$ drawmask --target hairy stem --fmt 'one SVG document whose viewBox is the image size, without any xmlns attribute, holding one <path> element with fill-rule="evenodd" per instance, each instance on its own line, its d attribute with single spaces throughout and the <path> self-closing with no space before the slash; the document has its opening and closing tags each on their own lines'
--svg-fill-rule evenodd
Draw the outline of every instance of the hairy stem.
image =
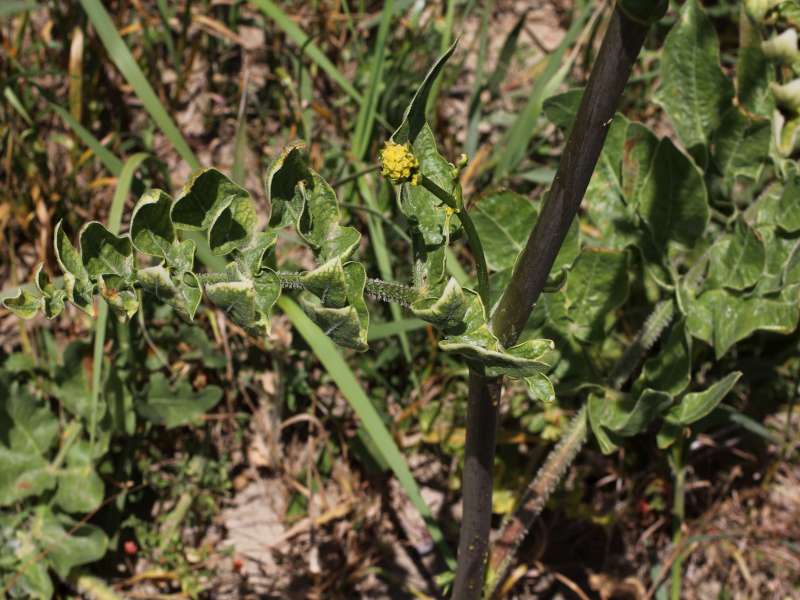
<svg viewBox="0 0 800 600">
<path fill-rule="evenodd" d="M 615 8 L 563 153 L 559 168 L 538 220 L 516 265 L 511 279 L 492 318 L 492 329 L 505 347 L 511 346 L 518 338 L 545 284 L 552 265 L 578 209 L 603 146 L 607 132 L 634 63 L 650 26 L 632 20 Z M 479 598 L 483 581 L 486 563 L 485 548 L 488 544 L 491 513 L 491 497 L 486 497 L 484 490 L 491 489 L 492 477 L 491 470 L 465 470 L 462 485 L 465 511 L 461 527 L 458 555 L 458 563 L 452 598 L 458 600 Z M 497 417 L 488 418 L 485 413 L 496 414 L 501 386 L 501 380 L 488 381 L 478 377 L 470 377 L 470 402 L 484 402 L 483 411 L 470 408 L 467 421 L 467 440 L 465 462 L 492 465 L 495 449 L 493 444 L 477 444 L 475 440 L 494 439 Z M 470 454 L 477 450 L 486 454 L 477 456 Z M 483 415 L 482 419 L 471 418 L 471 415 Z M 653 1 L 653 17 L 657 8 Z"/>
<path fill-rule="evenodd" d="M 389 303 L 395 303 L 407 308 L 420 297 L 420 293 L 416 288 L 399 283 L 385 281 L 375 278 L 367 278 L 365 289 L 365 294 L 370 296 L 377 300 Z M 307 289 L 303 278 L 304 272 L 277 271 L 277 275 L 282 289 Z"/>
<path fill-rule="evenodd" d="M 486 588 L 488 598 L 492 597 L 508 575 L 517 551 L 534 522 L 544 508 L 548 499 L 585 442 L 588 431 L 585 403 L 556 446 L 550 452 L 544 464 L 525 492 L 511 516 L 504 521 L 490 557 L 490 570 Z M 674 316 L 674 302 L 670 299 L 658 303 L 629 348 L 619 360 L 612 371 L 610 379 L 613 389 L 618 390 L 646 356 L 647 352 L 658 340 Z"/>
<path fill-rule="evenodd" d="M 508 574 L 519 547 L 534 521 L 544 509 L 548 499 L 577 455 L 586 439 L 587 431 L 587 413 L 585 404 L 571 422 L 561 440 L 551 452 L 525 492 L 513 514 L 502 526 L 501 534 L 494 544 L 490 564 L 486 598 L 491 598 L 498 586 Z"/>
</svg>

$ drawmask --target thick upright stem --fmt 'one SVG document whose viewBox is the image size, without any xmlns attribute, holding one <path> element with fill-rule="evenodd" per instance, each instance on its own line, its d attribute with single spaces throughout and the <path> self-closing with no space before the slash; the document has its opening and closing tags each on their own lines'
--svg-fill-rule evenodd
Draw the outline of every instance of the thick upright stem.
<svg viewBox="0 0 800 600">
<path fill-rule="evenodd" d="M 502 297 L 492 320 L 492 329 L 506 347 L 513 345 L 519 336 L 543 288 L 552 265 L 581 202 L 632 67 L 644 41 L 649 25 L 629 19 L 619 8 L 615 8 L 568 140 L 554 181 L 535 227 L 515 267 L 512 278 Z M 464 515 L 461 527 L 457 570 L 452 598 L 458 600 L 480 598 L 484 578 L 490 529 L 491 501 L 491 466 L 494 459 L 498 404 L 501 386 L 501 380 L 489 380 L 472 374 L 470 381 L 466 458 L 462 489 L 464 501 Z M 466 469 L 468 463 L 487 467 Z M 657 9 L 657 2 L 652 2 L 653 14 Z"/>
<path fill-rule="evenodd" d="M 467 422 L 471 425 L 472 435 L 467 435 L 463 473 L 463 480 L 470 483 L 462 485 L 463 513 L 459 543 L 457 575 L 462 577 L 456 580 L 453 598 L 477 598 L 481 594 L 485 564 L 489 553 L 489 538 L 492 512 L 491 508 L 493 483 L 492 475 L 495 452 L 498 414 L 495 403 L 500 394 L 499 380 L 487 379 L 476 371 L 470 370 Z"/>
</svg>

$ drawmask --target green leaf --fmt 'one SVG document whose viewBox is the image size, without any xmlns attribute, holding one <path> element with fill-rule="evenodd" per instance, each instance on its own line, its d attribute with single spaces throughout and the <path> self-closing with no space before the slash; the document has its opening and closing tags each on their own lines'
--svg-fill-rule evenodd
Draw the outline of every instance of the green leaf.
<svg viewBox="0 0 800 600">
<path fill-rule="evenodd" d="M 628 261 L 626 252 L 600 249 L 585 248 L 578 257 L 568 274 L 564 291 L 567 314 L 570 321 L 569 331 L 578 338 L 583 340 L 600 339 L 606 329 L 606 321 L 626 299 L 628 294 Z"/>
<path fill-rule="evenodd" d="M 53 487 L 56 483 L 56 479 L 47 460 L 40 456 L 26 451 L 18 451 L 10 449 L 0 444 L 0 463 L 3 467 L 0 471 L 0 506 L 10 506 L 26 498 L 37 495 Z"/>
<path fill-rule="evenodd" d="M 504 348 L 489 327 L 484 306 L 480 298 L 475 292 L 465 289 L 464 293 L 467 299 L 467 308 L 464 318 L 464 331 L 456 335 L 448 335 L 439 342 L 439 347 L 446 351 L 454 352 L 464 356 L 467 361 L 484 368 L 487 376 L 494 377 L 504 374 L 511 377 L 522 378 L 546 371 L 551 367 L 546 360 L 553 348 L 552 340 L 536 339 L 527 340 L 508 349 Z"/>
<path fill-rule="evenodd" d="M 122 319 L 129 319 L 138 311 L 139 305 L 139 300 L 138 295 L 132 284 L 124 278 L 113 275 L 100 275 L 97 277 L 98 289 L 102 297 L 107 301 L 110 308 Z"/>
<path fill-rule="evenodd" d="M 645 432 L 653 420 L 660 416 L 672 403 L 672 396 L 666 393 L 646 388 L 640 395 L 622 394 L 609 391 L 603 397 L 593 393 L 589 396 L 588 403 L 589 422 L 603 452 L 608 454 L 616 449 L 621 437 L 630 437 Z"/>
<path fill-rule="evenodd" d="M 758 297 L 742 298 L 720 289 L 705 291 L 700 297 L 689 302 L 687 308 L 687 328 L 693 336 L 710 344 L 714 347 L 717 359 L 721 358 L 734 344 L 748 337 L 756 331 L 762 330 L 788 334 L 796 328 L 800 316 L 797 300 L 770 299 Z"/>
<path fill-rule="evenodd" d="M 733 86 L 720 67 L 719 45 L 716 31 L 697 0 L 688 0 L 683 6 L 678 20 L 666 38 L 662 54 L 660 70 L 662 82 L 655 99 L 662 105 L 669 116 L 679 137 L 687 149 L 692 151 L 695 146 L 703 146 L 707 144 L 713 131 L 719 126 L 720 119 L 730 106 L 733 95 Z"/>
<path fill-rule="evenodd" d="M 298 184 L 309 180 L 311 176 L 303 151 L 305 145 L 301 142 L 295 142 L 285 148 L 281 153 L 271 164 L 264 181 L 266 193 L 272 213 L 269 221 L 272 228 L 279 229 L 295 223 L 299 220 L 304 208 L 304 199 L 298 188 Z"/>
<path fill-rule="evenodd" d="M 364 268 L 360 263 L 351 262 L 344 265 L 343 269 L 346 285 L 346 306 L 336 307 L 325 306 L 317 296 L 308 292 L 301 293 L 300 298 L 301 305 L 308 316 L 312 318 L 331 340 L 340 345 L 360 351 L 368 350 L 367 337 L 369 325 L 369 313 L 363 297 L 366 281 L 366 274 Z"/>
<path fill-rule="evenodd" d="M 756 284 L 761 277 L 765 267 L 766 251 L 764 244 L 757 232 L 740 219 L 736 222 L 734 230 L 731 234 L 726 235 L 712 246 L 710 253 L 709 276 L 708 284 L 714 284 L 735 290 L 743 290 Z"/>
<path fill-rule="evenodd" d="M 187 272 L 177 275 L 171 274 L 169 270 L 160 265 L 138 270 L 137 280 L 145 291 L 152 294 L 160 300 L 166 302 L 187 318 L 193 319 L 202 297 L 202 286 L 194 273 Z"/>
<path fill-rule="evenodd" d="M 464 328 L 464 320 L 468 306 L 467 300 L 463 290 L 454 278 L 450 278 L 441 295 L 425 297 L 413 303 L 410 308 L 411 312 L 417 317 L 436 326 L 447 333 L 461 333 Z"/>
<path fill-rule="evenodd" d="M 53 501 L 67 513 L 90 513 L 99 507 L 104 497 L 104 485 L 102 480 L 95 470 L 92 461 L 90 444 L 86 441 L 80 440 L 71 446 L 66 456 L 67 466 L 58 471 L 58 488 Z"/>
<path fill-rule="evenodd" d="M 269 232 L 260 232 L 256 234 L 251 244 L 247 247 L 240 249 L 239 255 L 236 259 L 241 271 L 246 274 L 253 277 L 259 275 L 265 266 L 266 257 L 276 244 L 277 240 L 277 234 L 271 231 Z"/>
<path fill-rule="evenodd" d="M 684 321 L 680 321 L 672 329 L 668 338 L 659 353 L 645 362 L 639 381 L 643 387 L 665 392 L 674 396 L 682 392 L 689 384 L 691 373 L 690 339 L 687 335 Z"/>
<path fill-rule="evenodd" d="M 222 397 L 222 389 L 211 384 L 200 391 L 194 391 L 190 383 L 185 380 L 178 381 L 173 387 L 162 373 L 155 373 L 151 378 L 146 396 L 136 404 L 136 410 L 144 418 L 158 424 L 171 428 L 191 423 L 218 403 Z"/>
<path fill-rule="evenodd" d="M 395 143 L 401 144 L 410 143 L 413 147 L 418 137 L 427 124 L 425 111 L 433 84 L 446 63 L 452 55 L 458 42 L 454 42 L 443 55 L 438 58 L 426 75 L 405 111 L 400 125 L 391 138 Z"/>
<path fill-rule="evenodd" d="M 63 231 L 62 222 L 58 221 L 54 230 L 54 250 L 57 261 L 64 274 L 65 288 L 68 300 L 94 318 L 95 314 L 93 303 L 93 286 L 89 279 L 89 275 L 81 259 L 81 255 L 72 244 Z"/>
<path fill-rule="evenodd" d="M 305 201 L 305 209 L 297 223 L 297 231 L 312 248 L 320 261 L 325 262 L 337 257 L 345 261 L 358 247 L 361 237 L 360 233 L 353 227 L 340 225 L 341 215 L 339 207 L 339 203 L 334 190 L 326 180 L 313 170 L 310 170 L 310 178 L 307 182 L 307 186 L 299 186 Z"/>
<path fill-rule="evenodd" d="M 545 115 L 552 123 L 565 130 L 564 135 L 568 136 L 577 113 L 584 93 L 584 88 L 575 88 L 563 93 L 552 96 L 546 99 L 543 104 L 543 111 Z"/>
<path fill-rule="evenodd" d="M 702 174 L 689 158 L 679 151 L 667 137 L 659 141 L 651 160 L 648 165 L 641 164 L 642 170 L 641 184 L 636 195 L 638 212 L 649 228 L 652 238 L 658 247 L 663 247 L 672 242 L 691 247 L 702 234 L 708 222 L 709 216 L 707 193 Z"/>
<path fill-rule="evenodd" d="M 170 214 L 173 201 L 169 195 L 160 190 L 153 189 L 147 191 L 140 199 L 135 206 L 131 216 L 130 233 L 131 242 L 138 251 L 145 254 L 162 258 L 166 258 L 170 252 L 173 244 L 177 238 Z"/>
<path fill-rule="evenodd" d="M 45 305 L 44 300 L 41 296 L 37 296 L 21 288 L 17 296 L 3 299 L 3 306 L 19 317 L 25 319 L 30 319 L 37 315 L 39 311 L 44 309 Z"/>
<path fill-rule="evenodd" d="M 790 175 L 785 184 L 782 192 L 777 203 L 774 219 L 779 228 L 786 232 L 791 233 L 800 231 L 800 174 L 795 170 Z"/>
<path fill-rule="evenodd" d="M 672 424 L 684 426 L 691 424 L 710 414 L 730 391 L 741 376 L 742 372 L 732 372 L 724 378 L 703 391 L 688 394 L 668 412 L 665 418 Z"/>
<path fill-rule="evenodd" d="M 750 119 L 736 107 L 732 107 L 724 116 L 719 128 L 715 133 L 713 138 L 714 146 L 714 158 L 728 185 L 732 186 L 738 176 L 756 180 L 768 159 L 771 131 L 771 125 L 769 119 Z"/>
<path fill-rule="evenodd" d="M 739 103 L 751 113 L 770 118 L 775 107 L 774 99 L 770 90 L 770 85 L 774 79 L 774 68 L 771 62 L 763 53 L 761 33 L 758 26 L 742 11 L 739 23 L 739 48 L 736 67 L 736 86 Z"/>
<path fill-rule="evenodd" d="M 236 323 L 255 336 L 263 335 L 269 330 L 271 310 L 281 293 L 280 281 L 277 275 L 269 269 L 254 277 L 248 277 L 242 274 L 236 263 L 228 263 L 225 272 L 205 275 L 205 290 L 210 300 L 226 312 Z"/>
<path fill-rule="evenodd" d="M 507 189 L 482 195 L 475 203 L 471 211 L 471 216 L 480 237 L 488 266 L 496 272 L 513 267 L 517 257 L 523 249 L 537 217 L 537 211 L 534 204 L 527 198 Z"/>
<path fill-rule="evenodd" d="M 406 216 L 412 226 L 419 230 L 426 245 L 435 246 L 445 244 L 449 234 L 449 215 L 451 211 L 438 197 L 423 186 L 406 183 L 400 186 L 399 196 L 401 212 Z M 441 189 L 456 196 L 458 183 L 453 176 L 453 167 L 438 151 L 434 135 L 426 123 L 413 139 L 412 150 L 419 163 L 420 172 L 435 183 Z"/>
<path fill-rule="evenodd" d="M 33 455 L 44 456 L 57 440 L 59 425 L 58 419 L 43 400 L 38 399 L 33 396 L 24 388 L 15 383 L 11 387 L 4 399 L 0 400 L 0 440 L 8 444 L 11 450 Z"/>
<path fill-rule="evenodd" d="M 48 507 L 40 506 L 37 510 L 36 515 L 31 528 L 33 535 L 41 549 L 46 552 L 47 560 L 56 572 L 62 579 L 66 579 L 73 567 L 87 564 L 98 560 L 105 555 L 108 545 L 108 538 L 102 530 L 94 525 L 77 523 L 71 519 L 63 516 L 56 516 Z"/>
<path fill-rule="evenodd" d="M 90 385 L 86 370 L 92 355 L 91 347 L 88 343 L 76 341 L 69 344 L 63 353 L 63 365 L 58 368 L 56 374 L 56 385 L 52 393 L 72 415 L 89 421 L 92 413 Z M 97 417 L 98 421 L 103 415 L 105 410 L 104 404 L 97 408 Z"/>
<path fill-rule="evenodd" d="M 134 262 L 132 246 L 129 238 L 114 235 L 99 222 L 90 222 L 81 229 L 80 236 L 81 258 L 89 276 L 94 278 L 100 275 L 115 275 L 124 279 L 130 278 L 133 272 Z"/>
<path fill-rule="evenodd" d="M 52 319 L 59 315 L 65 309 L 66 291 L 60 288 L 56 287 L 50 279 L 49 275 L 44 270 L 44 264 L 39 264 L 34 275 L 34 279 L 37 289 L 42 295 L 43 306 L 45 314 L 48 319 Z"/>
<path fill-rule="evenodd" d="M 214 255 L 225 255 L 236 249 L 246 247 L 251 242 L 257 223 L 257 216 L 254 204 L 248 192 L 216 169 L 210 168 L 197 172 L 183 189 L 173 204 L 171 210 L 172 221 L 176 228 L 186 230 L 207 231 L 208 241 Z"/>
<path fill-rule="evenodd" d="M 333 258 L 316 269 L 303 273 L 301 279 L 304 288 L 317 296 L 325 307 L 340 308 L 347 304 L 347 283 L 341 259 Z"/>
</svg>

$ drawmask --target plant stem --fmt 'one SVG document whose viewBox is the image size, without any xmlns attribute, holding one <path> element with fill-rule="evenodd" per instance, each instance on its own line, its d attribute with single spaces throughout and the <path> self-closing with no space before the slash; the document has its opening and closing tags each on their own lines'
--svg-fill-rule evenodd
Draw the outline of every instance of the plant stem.
<svg viewBox="0 0 800 600">
<path fill-rule="evenodd" d="M 615 8 L 560 162 L 559 168 L 538 220 L 516 265 L 511 279 L 492 318 L 492 329 L 504 346 L 511 346 L 518 338 L 544 286 L 553 263 L 580 204 L 602 149 L 608 129 L 633 66 L 650 26 L 628 19 L 619 9 Z M 480 598 L 484 577 L 491 511 L 491 496 L 484 493 L 491 489 L 491 469 L 466 469 L 467 464 L 491 465 L 494 458 L 494 442 L 501 381 L 470 376 L 470 386 L 464 478 L 462 484 L 464 511 L 459 541 L 458 564 L 452 597 L 456 600 Z M 483 404 L 481 409 L 472 404 Z"/>
<path fill-rule="evenodd" d="M 495 543 L 491 558 L 486 597 L 491 598 L 500 583 L 504 581 L 509 572 L 518 549 L 534 521 L 544 508 L 551 494 L 582 447 L 587 435 L 587 412 L 585 404 L 573 419 L 557 446 L 552 450 L 528 487 L 510 519 L 503 525 L 500 536 Z"/>
<path fill-rule="evenodd" d="M 680 546 L 682 541 L 682 528 L 685 517 L 685 483 L 684 444 L 683 439 L 679 439 L 673 446 L 671 454 L 674 479 L 673 518 L 673 546 L 676 553 L 671 572 L 671 600 L 680 600 L 682 583 L 682 559 Z"/>
</svg>

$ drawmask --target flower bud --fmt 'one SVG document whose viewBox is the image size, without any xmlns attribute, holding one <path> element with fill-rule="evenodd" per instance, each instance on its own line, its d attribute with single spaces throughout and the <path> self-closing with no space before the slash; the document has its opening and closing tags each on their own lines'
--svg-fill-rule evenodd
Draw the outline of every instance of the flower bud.
<svg viewBox="0 0 800 600">
<path fill-rule="evenodd" d="M 394 184 L 399 184 L 408 182 L 415 186 L 419 181 L 420 176 L 419 169 L 419 162 L 412 152 L 409 144 L 399 144 L 389 141 L 385 143 L 380 155 L 380 160 L 382 168 L 382 175 L 386 177 Z"/>
</svg>

